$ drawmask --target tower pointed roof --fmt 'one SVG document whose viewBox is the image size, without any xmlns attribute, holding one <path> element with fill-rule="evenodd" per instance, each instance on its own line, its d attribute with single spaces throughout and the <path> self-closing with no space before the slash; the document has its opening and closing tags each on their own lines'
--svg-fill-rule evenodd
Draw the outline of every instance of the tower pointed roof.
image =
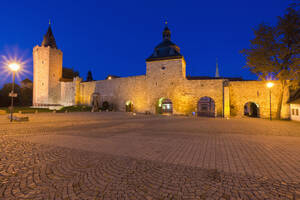
<svg viewBox="0 0 300 200">
<path fill-rule="evenodd" d="M 146 59 L 146 61 L 162 60 L 171 59 L 176 59 L 184 57 L 180 54 L 180 48 L 175 44 L 171 41 L 171 32 L 166 23 L 163 33 L 163 41 L 156 46 L 151 56 Z"/>
<path fill-rule="evenodd" d="M 51 25 L 49 22 L 49 26 L 47 32 L 44 36 L 42 44 L 42 46 L 46 47 L 51 46 L 49 47 L 53 48 L 57 49 L 57 47 L 55 39 L 53 34 L 52 32 Z"/>
</svg>

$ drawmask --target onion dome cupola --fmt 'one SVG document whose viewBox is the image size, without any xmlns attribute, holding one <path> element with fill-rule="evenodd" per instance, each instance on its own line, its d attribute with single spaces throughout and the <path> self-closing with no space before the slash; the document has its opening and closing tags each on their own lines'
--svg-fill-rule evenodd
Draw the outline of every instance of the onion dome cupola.
<svg viewBox="0 0 300 200">
<path fill-rule="evenodd" d="M 171 32 L 166 23 L 166 26 L 163 32 L 163 41 L 155 47 L 154 51 L 151 56 L 146 59 L 146 61 L 164 60 L 173 59 L 183 58 L 183 57 L 180 53 L 180 48 L 175 44 L 171 41 Z"/>
<path fill-rule="evenodd" d="M 46 47 L 51 46 L 49 47 L 53 48 L 57 49 L 57 47 L 55 39 L 53 34 L 52 32 L 51 25 L 49 22 L 49 26 L 47 32 L 44 36 L 42 44 L 42 46 Z"/>
</svg>

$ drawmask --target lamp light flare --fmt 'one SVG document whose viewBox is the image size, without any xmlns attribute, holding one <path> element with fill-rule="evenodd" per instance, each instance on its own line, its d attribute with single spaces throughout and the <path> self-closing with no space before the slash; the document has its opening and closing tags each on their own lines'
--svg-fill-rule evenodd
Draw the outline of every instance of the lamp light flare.
<svg viewBox="0 0 300 200">
<path fill-rule="evenodd" d="M 9 68 L 13 71 L 15 72 L 19 70 L 20 69 L 20 65 L 17 63 L 11 63 L 10 65 L 9 63 Z"/>
<path fill-rule="evenodd" d="M 267 85 L 268 88 L 272 88 L 274 85 L 274 83 L 270 82 L 268 82 Z"/>
<path fill-rule="evenodd" d="M 19 81 L 21 81 L 21 77 L 26 74 L 30 74 L 32 73 L 29 69 L 25 69 L 29 67 L 28 65 L 31 60 L 32 59 L 24 59 L 24 55 L 18 56 L 5 55 L 1 55 L 0 58 L 0 76 L 3 81 L 3 82 L 10 79 L 7 77 L 9 77 L 11 73 L 15 73 L 16 79 Z"/>
</svg>

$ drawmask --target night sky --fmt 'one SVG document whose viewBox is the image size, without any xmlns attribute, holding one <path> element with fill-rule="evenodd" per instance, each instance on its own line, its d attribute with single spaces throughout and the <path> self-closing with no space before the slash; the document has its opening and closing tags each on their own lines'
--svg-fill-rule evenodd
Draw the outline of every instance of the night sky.
<svg viewBox="0 0 300 200">
<path fill-rule="evenodd" d="M 256 79 L 255 75 L 251 74 L 248 69 L 242 68 L 245 64 L 245 57 L 238 52 L 244 48 L 249 47 L 250 39 L 254 38 L 253 29 L 263 22 L 271 25 L 276 23 L 277 17 L 283 14 L 291 1 L 285 0 L 214 0 L 206 1 L 202 0 L 188 1 L 171 0 L 133 1 L 92 1 L 88 0 L 68 1 L 64 0 L 56 1 L 29 1 L 7 1 L 1 1 L 0 8 L 0 56 L 16 56 L 28 62 L 25 66 L 29 73 L 21 75 L 20 79 L 32 78 L 32 48 L 42 42 L 43 36 L 47 31 L 49 19 L 51 20 L 52 28 L 59 49 L 63 50 L 63 67 L 73 68 L 79 71 L 81 77 L 86 78 L 87 71 L 91 69 L 94 79 L 99 80 L 103 79 L 110 74 L 124 77 L 145 74 L 146 68 L 145 59 L 150 55 L 157 44 L 162 41 L 162 32 L 164 28 L 164 20 L 166 19 L 171 32 L 172 41 L 180 47 L 187 63 L 187 75 L 198 76 L 215 76 L 216 57 L 218 57 L 220 75 L 227 77 L 242 77 L 246 79 Z M 12 80 L 1 69 L 0 78 L 0 86 Z M 1 64 L 1 68 L 6 67 Z"/>
</svg>

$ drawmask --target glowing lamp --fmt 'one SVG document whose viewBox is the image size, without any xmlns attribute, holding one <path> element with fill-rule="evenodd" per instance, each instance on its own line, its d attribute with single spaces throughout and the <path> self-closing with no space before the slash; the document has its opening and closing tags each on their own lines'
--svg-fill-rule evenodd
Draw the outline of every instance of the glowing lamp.
<svg viewBox="0 0 300 200">
<path fill-rule="evenodd" d="M 20 69 L 20 65 L 16 63 L 11 63 L 10 65 L 9 63 L 9 68 L 13 71 L 15 72 L 19 70 Z"/>
<path fill-rule="evenodd" d="M 274 83 L 270 82 L 268 82 L 267 85 L 268 88 L 272 88 L 274 85 Z"/>
</svg>

